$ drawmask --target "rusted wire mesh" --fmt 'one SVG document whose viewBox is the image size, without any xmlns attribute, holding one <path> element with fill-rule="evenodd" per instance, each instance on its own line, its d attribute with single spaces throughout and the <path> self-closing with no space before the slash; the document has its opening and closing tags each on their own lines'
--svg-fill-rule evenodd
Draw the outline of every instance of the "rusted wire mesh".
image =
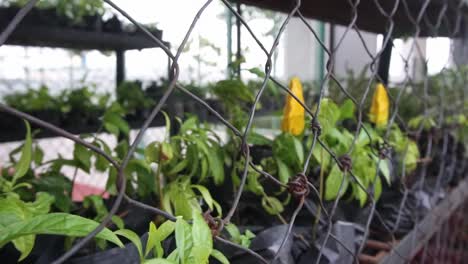
<svg viewBox="0 0 468 264">
<path fill-rule="evenodd" d="M 349 262 L 376 262 L 368 255 L 375 253 L 376 248 L 399 255 L 398 242 L 401 238 L 398 234 L 399 226 L 406 221 L 413 221 L 417 227 L 421 218 L 411 215 L 412 219 L 405 219 L 409 216 L 404 210 L 411 201 L 431 184 L 431 193 L 437 194 L 446 189 L 451 179 L 464 176 L 466 164 L 464 157 L 457 156 L 457 146 L 452 135 L 459 127 L 448 123 L 449 117 L 466 113 L 466 77 L 456 80 L 461 86 L 454 87 L 452 80 L 445 80 L 436 94 L 429 94 L 435 91 L 431 86 L 424 49 L 418 39 L 424 28 L 425 35 L 438 36 L 442 31 L 453 40 L 462 40 L 467 7 L 464 1 L 446 1 L 424 0 L 419 1 L 399 0 L 383 4 L 378 0 L 372 0 L 381 20 L 385 21 L 386 29 L 383 35 L 383 47 L 391 47 L 396 33 L 403 31 L 396 27 L 396 15 L 406 17 L 411 23 L 411 29 L 405 28 L 411 43 L 410 51 L 407 55 L 393 54 L 401 57 L 405 65 L 405 78 L 397 93 L 392 93 L 390 118 L 383 139 L 387 143 L 393 125 L 397 124 L 405 133 L 418 141 L 422 152 L 418 168 L 412 175 L 406 175 L 403 169 L 395 188 L 401 190 L 402 196 L 396 209 L 395 219 L 381 212 L 382 208 L 374 198 L 375 188 L 374 184 L 379 176 L 378 169 L 369 184 L 364 184 L 354 172 L 351 156 L 361 134 L 372 139 L 364 124 L 367 107 L 376 83 L 388 84 L 379 73 L 379 65 L 385 48 L 374 54 L 369 50 L 365 41 L 361 38 L 363 47 L 367 50 L 370 69 L 368 79 L 358 96 L 343 85 L 332 70 L 335 63 L 335 53 L 341 46 L 346 35 L 353 31 L 361 37 L 361 32 L 356 23 L 361 15 L 358 11 L 361 1 L 342 1 L 341 5 L 346 6 L 345 10 L 352 10 L 349 14 L 337 12 L 337 16 L 346 17 L 349 22 L 342 36 L 337 38 L 334 46 L 330 47 L 321 41 L 316 31 L 301 12 L 301 0 L 293 1 L 285 19 L 282 23 L 272 45 L 268 47 L 263 44 L 249 25 L 236 10 L 233 4 L 226 0 L 221 0 L 254 40 L 263 53 L 257 56 L 264 56 L 264 78 L 248 114 L 248 122 L 241 132 L 208 104 L 178 82 L 179 68 L 178 60 L 198 20 L 214 0 L 207 0 L 195 15 L 183 40 L 175 53 L 138 23 L 136 19 L 109 0 L 102 0 L 134 24 L 154 41 L 160 45 L 171 61 L 171 79 L 164 93 L 139 131 L 123 160 L 119 162 L 94 145 L 62 129 L 0 103 L 0 111 L 20 117 L 84 146 L 108 160 L 118 171 L 118 195 L 109 214 L 97 228 L 58 259 L 55 263 L 62 263 L 73 255 L 109 223 L 123 200 L 151 211 L 174 221 L 174 216 L 157 208 L 134 200 L 125 194 L 126 186 L 124 171 L 152 120 L 160 113 L 163 106 L 177 88 L 209 111 L 242 142 L 240 152 L 245 160 L 237 192 L 229 210 L 221 221 L 226 224 L 231 221 L 241 201 L 250 167 L 275 184 L 285 187 L 295 199 L 296 209 L 284 218 L 290 223 L 275 256 L 268 261 L 253 250 L 238 247 L 258 258 L 258 263 L 275 263 L 281 249 L 291 236 L 299 237 L 294 228 L 296 216 L 311 202 L 323 212 L 324 237 L 315 241 L 319 254 L 308 263 L 323 263 L 325 249 L 331 241 L 335 241 L 343 254 L 348 256 Z M 286 94 L 291 96 L 302 105 L 311 121 L 307 128 L 306 135 L 311 138 L 312 143 L 306 154 L 303 168 L 286 184 L 280 182 L 267 171 L 261 170 L 252 162 L 250 148 L 247 141 L 253 126 L 257 106 L 270 80 Z M 272 76 L 272 57 L 278 50 L 278 44 L 292 17 L 300 18 L 328 57 L 325 76 L 321 83 L 315 108 L 302 102 L 279 80 Z M 362 236 L 357 245 L 348 245 L 341 241 L 334 232 L 336 211 L 340 203 L 345 203 L 339 196 L 325 204 L 320 193 L 316 179 L 311 179 L 311 162 L 315 148 L 323 149 L 340 168 L 342 175 L 338 193 L 342 192 L 346 180 L 354 183 L 368 198 L 367 210 L 362 228 Z M 354 129 L 353 140 L 346 153 L 339 155 L 333 152 L 320 135 L 322 128 L 319 119 L 322 103 L 327 93 L 327 88 L 333 84 L 339 88 L 340 95 L 351 100 L 357 109 L 357 122 Z M 457 263 L 453 258 L 461 259 L 466 245 L 463 231 L 464 222 L 460 208 L 424 248 L 418 259 L 424 263 L 427 258 L 438 263 Z M 422 120 L 416 129 L 410 129 L 407 123 L 400 115 L 399 103 L 408 96 L 407 91 L 411 91 L 411 100 L 423 105 L 421 115 Z M 0 46 L 4 43 L 24 16 L 38 1 L 32 0 L 25 5 L 0 36 Z M 414 56 L 420 58 L 424 67 L 419 85 L 414 81 L 409 66 Z M 435 119 L 434 129 L 427 131 L 424 120 Z M 448 61 L 443 71 L 451 69 L 458 70 L 460 66 Z M 433 208 L 439 199 L 428 198 L 426 206 Z M 389 156 L 381 154 L 376 162 L 376 167 Z M 417 15 L 410 8 L 416 1 L 419 7 Z M 431 2 L 438 2 L 441 7 L 434 11 L 431 7 Z M 416 199 L 415 211 L 422 206 L 422 199 Z M 234 244 L 219 236 L 215 240 L 232 245 Z M 450 222 L 460 220 L 463 224 L 455 228 Z M 375 145 L 375 152 L 380 154 L 384 149 Z M 456 94 L 447 102 L 447 93 Z M 411 260 L 402 255 L 401 263 Z M 374 222 L 381 228 L 377 232 L 373 226 Z M 436 177 L 427 177 L 436 171 Z"/>
</svg>

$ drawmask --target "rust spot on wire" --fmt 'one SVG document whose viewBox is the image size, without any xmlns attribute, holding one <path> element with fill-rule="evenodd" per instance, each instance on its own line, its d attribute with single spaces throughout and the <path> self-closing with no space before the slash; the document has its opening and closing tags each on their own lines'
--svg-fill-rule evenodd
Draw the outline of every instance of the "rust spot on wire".
<svg viewBox="0 0 468 264">
<path fill-rule="evenodd" d="M 288 182 L 288 190 L 292 195 L 295 198 L 299 199 L 306 196 L 310 193 L 310 189 L 309 189 L 307 177 L 304 174 L 300 173 L 293 178 Z"/>
</svg>

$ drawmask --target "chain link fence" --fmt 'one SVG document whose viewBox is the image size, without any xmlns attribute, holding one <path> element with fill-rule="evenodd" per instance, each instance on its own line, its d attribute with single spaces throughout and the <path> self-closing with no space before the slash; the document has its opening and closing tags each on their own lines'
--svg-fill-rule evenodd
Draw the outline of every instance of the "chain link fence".
<svg viewBox="0 0 468 264">
<path fill-rule="evenodd" d="M 273 9 L 287 11 L 287 17 L 282 21 L 272 46 L 265 46 L 239 13 L 232 1 L 220 0 L 255 41 L 265 58 L 263 79 L 249 108 L 247 122 L 240 130 L 221 114 L 178 82 L 179 70 L 178 60 L 198 21 L 213 1 L 209 0 L 200 8 L 180 45 L 175 53 L 138 24 L 137 20 L 109 0 L 103 1 L 125 17 L 161 46 L 171 61 L 172 79 L 146 121 L 135 136 L 124 159 L 120 163 L 94 145 L 59 128 L 2 104 L 0 110 L 5 114 L 12 114 L 82 145 L 107 159 L 118 171 L 118 195 L 108 217 L 96 229 L 56 261 L 61 263 L 77 252 L 81 247 L 107 225 L 123 200 L 173 220 L 174 216 L 158 208 L 143 204 L 125 195 L 125 169 L 140 143 L 152 120 L 161 113 L 161 109 L 175 90 L 182 92 L 210 112 L 240 142 L 238 150 L 244 162 L 238 176 L 240 180 L 228 211 L 220 221 L 225 224 L 233 221 L 244 194 L 250 171 L 254 170 L 270 184 L 288 190 L 295 208 L 281 216 L 286 224 L 274 234 L 281 240 L 274 248 L 263 252 L 236 246 L 254 258 L 253 263 L 375 263 L 382 261 L 389 263 L 462 263 L 466 258 L 466 226 L 464 218 L 466 195 L 466 154 L 463 145 L 455 135 L 466 136 L 461 125 L 456 122 L 457 117 L 467 115 L 466 82 L 467 75 L 462 65 L 447 61 L 437 81 L 427 73 L 428 60 L 421 44 L 421 37 L 447 36 L 453 41 L 451 54 L 457 63 L 463 61 L 457 47 L 466 48 L 466 23 L 468 7 L 464 1 L 419 0 L 374 1 L 337 1 L 333 13 L 339 23 L 346 25 L 346 30 L 330 46 L 323 43 L 315 29 L 308 22 L 305 15 L 311 5 L 302 1 L 285 1 L 284 6 L 272 4 Z M 253 162 L 251 147 L 248 142 L 255 123 L 257 106 L 269 83 L 273 83 L 289 98 L 302 107 L 310 123 L 306 124 L 305 138 L 308 142 L 301 170 L 295 171 L 285 184 Z M 328 57 L 324 77 L 319 86 L 319 92 L 312 105 L 306 104 L 283 83 L 272 75 L 272 62 L 281 37 L 293 17 L 299 17 Z M 352 89 L 340 81 L 333 71 L 336 51 L 341 46 L 346 35 L 352 32 L 361 35 L 361 26 L 383 33 L 383 48 L 375 54 L 368 50 L 366 41 L 361 44 L 368 51 L 369 74 L 360 87 Z M 326 97 L 348 99 L 356 110 L 356 121 L 351 127 L 348 144 L 342 150 L 330 145 L 330 122 L 338 109 L 332 111 Z M 377 136 L 365 122 L 372 103 L 372 95 L 379 85 L 390 95 L 390 112 L 388 120 L 381 129 L 383 135 Z M 335 196 L 326 197 L 323 192 L 324 172 L 316 173 L 317 168 L 312 166 L 316 151 L 329 158 L 330 166 L 334 172 L 336 191 Z M 411 144 L 406 144 L 406 148 L 396 152 L 391 143 L 395 127 L 414 141 L 421 153 L 414 164 L 417 168 L 406 176 Z M 389 88 L 388 71 L 390 56 L 400 56 L 405 65 L 405 78 L 398 88 Z M 4 43 L 16 26 L 38 0 L 28 2 L 0 35 L 0 44 Z M 364 175 L 359 171 L 363 158 L 357 154 L 365 140 L 375 157 Z M 447 212 L 443 206 L 456 206 L 448 219 L 431 231 L 426 217 Z M 402 36 L 407 37 L 411 44 L 408 54 L 391 54 L 393 39 Z M 351 191 L 361 204 L 358 215 L 353 212 L 357 207 L 346 208 L 347 201 L 343 198 L 346 191 Z M 383 163 L 394 165 L 390 186 L 384 185 L 381 167 Z M 295 222 L 304 211 L 313 212 L 314 217 L 310 217 L 306 233 L 301 228 L 305 224 Z M 408 66 L 415 56 L 421 60 L 421 72 L 417 79 Z M 406 110 L 401 106 L 418 105 L 416 119 L 408 120 Z M 418 235 L 406 236 L 418 232 L 433 235 L 422 245 Z M 234 246 L 222 236 L 215 236 L 218 242 Z M 263 5 L 260 1 L 242 1 L 249 4 Z M 291 240 L 303 245 L 292 249 Z M 457 201 L 447 202 L 456 192 Z M 348 217 L 355 214 L 353 221 L 342 221 Z M 386 189 L 395 190 L 386 197 Z M 347 124 L 338 122 L 339 129 Z M 372 13 L 366 8 L 372 6 Z"/>
</svg>

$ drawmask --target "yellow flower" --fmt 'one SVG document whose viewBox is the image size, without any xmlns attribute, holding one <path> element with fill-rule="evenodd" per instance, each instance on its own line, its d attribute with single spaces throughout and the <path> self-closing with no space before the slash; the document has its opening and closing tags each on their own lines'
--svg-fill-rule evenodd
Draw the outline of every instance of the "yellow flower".
<svg viewBox="0 0 468 264">
<path fill-rule="evenodd" d="M 286 103 L 284 109 L 283 118 L 281 126 L 283 132 L 291 133 L 293 135 L 300 135 L 304 131 L 305 121 L 305 110 L 297 100 L 288 94 L 286 99 Z M 303 93 L 302 89 L 302 85 L 298 77 L 295 77 L 290 80 L 289 88 L 294 95 L 303 103 L 304 103 Z"/>
<path fill-rule="evenodd" d="M 383 84 L 379 83 L 378 84 L 373 96 L 369 116 L 370 121 L 374 123 L 378 126 L 383 126 L 387 124 L 389 116 L 389 98 L 386 90 Z"/>
</svg>

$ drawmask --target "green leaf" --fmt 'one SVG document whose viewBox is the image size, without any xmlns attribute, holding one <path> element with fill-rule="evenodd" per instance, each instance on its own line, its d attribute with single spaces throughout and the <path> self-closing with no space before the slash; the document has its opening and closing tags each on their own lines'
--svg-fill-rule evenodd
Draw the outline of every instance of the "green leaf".
<svg viewBox="0 0 468 264">
<path fill-rule="evenodd" d="M 146 260 L 142 263 L 147 264 L 176 264 L 176 262 L 170 260 L 159 258 L 153 258 L 155 259 Z"/>
<path fill-rule="evenodd" d="M 143 160 L 133 159 L 129 161 L 128 165 L 125 169 L 125 175 L 130 178 L 136 175 L 137 179 L 138 186 L 137 190 L 139 195 L 144 196 L 149 195 L 154 189 L 155 181 L 150 166 Z"/>
<path fill-rule="evenodd" d="M 230 236 L 232 241 L 235 243 L 239 244 L 241 240 L 241 234 L 237 226 L 231 223 L 225 225 L 225 229 L 226 229 Z"/>
<path fill-rule="evenodd" d="M 108 213 L 108 211 L 105 205 L 104 204 L 102 196 L 96 195 L 88 195 L 83 201 L 83 207 L 87 209 L 88 208 L 93 207 L 96 214 L 95 220 L 100 221 L 105 218 Z"/>
<path fill-rule="evenodd" d="M 149 228 L 148 237 L 145 249 L 145 253 L 144 256 L 147 257 L 150 252 L 156 245 L 159 241 L 158 238 L 157 229 L 154 223 L 152 222 L 150 222 Z M 162 252 L 157 252 L 157 250 L 156 249 L 156 254 L 153 255 L 159 257 L 162 255 Z"/>
<path fill-rule="evenodd" d="M 43 160 L 44 154 L 43 150 L 42 149 L 39 145 L 35 145 L 34 150 L 34 162 L 36 166 L 37 166 L 41 165 Z"/>
<path fill-rule="evenodd" d="M 138 251 L 141 260 L 144 256 L 143 255 L 142 244 L 139 236 L 134 232 L 130 230 L 126 229 L 122 229 L 114 232 L 115 235 L 123 236 L 124 237 L 131 241 L 136 247 Z"/>
<path fill-rule="evenodd" d="M 191 207 L 189 199 L 187 195 L 183 190 L 184 189 L 178 189 L 183 193 L 178 193 L 176 192 L 171 195 L 171 199 L 173 203 L 174 207 L 175 213 L 177 216 L 181 216 L 185 219 L 190 219 L 192 214 L 192 207 Z"/>
<path fill-rule="evenodd" d="M 162 142 L 160 146 L 160 152 L 159 157 L 162 163 L 163 162 L 169 162 L 174 156 L 171 144 L 166 142 Z"/>
<path fill-rule="evenodd" d="M 355 109 L 355 104 L 350 99 L 346 99 L 342 105 L 340 107 L 340 115 L 339 120 L 341 120 L 350 119 L 354 117 Z"/>
<path fill-rule="evenodd" d="M 266 145 L 270 145 L 274 142 L 273 141 L 266 137 L 262 135 L 255 132 L 251 132 L 247 138 L 248 144 L 255 145 L 263 146 Z"/>
<path fill-rule="evenodd" d="M 28 235 L 26 236 L 20 237 L 12 241 L 16 249 L 21 252 L 20 258 L 19 258 L 18 262 L 19 262 L 26 258 L 31 252 L 34 246 L 35 242 L 35 236 L 33 235 Z"/>
<path fill-rule="evenodd" d="M 155 141 L 147 145 L 144 151 L 145 160 L 149 163 L 159 163 L 160 157 L 160 142 Z"/>
<path fill-rule="evenodd" d="M 106 112 L 104 115 L 103 119 L 105 128 L 111 133 L 117 136 L 118 136 L 121 131 L 124 135 L 128 135 L 130 128 L 128 124 L 121 116 L 121 115 L 115 112 Z"/>
<path fill-rule="evenodd" d="M 197 128 L 198 120 L 199 119 L 195 116 L 193 116 L 189 118 L 181 125 L 180 132 L 182 134 L 184 134 L 188 132 L 189 131 L 193 130 Z"/>
<path fill-rule="evenodd" d="M 178 250 L 176 247 L 176 249 L 172 251 L 166 259 L 174 262 L 179 263 L 179 259 Z"/>
<path fill-rule="evenodd" d="M 213 247 L 212 234 L 210 229 L 204 219 L 199 212 L 194 211 L 192 215 L 193 220 L 192 227 L 192 231 L 193 247 L 190 254 L 191 258 L 196 262 L 193 263 L 207 263 Z"/>
<path fill-rule="evenodd" d="M 174 232 L 175 228 L 175 223 L 169 220 L 168 220 L 159 226 L 158 231 L 158 236 L 160 240 L 161 241 L 165 240 L 170 235 Z"/>
<path fill-rule="evenodd" d="M 223 253 L 215 249 L 213 249 L 211 253 L 211 256 L 217 260 L 222 264 L 228 264 L 230 263 L 228 259 L 225 257 Z"/>
<path fill-rule="evenodd" d="M 189 160 L 188 159 L 184 159 L 178 163 L 174 166 L 168 171 L 163 174 L 167 175 L 175 175 L 183 170 L 188 166 L 189 162 Z"/>
<path fill-rule="evenodd" d="M 374 197 L 375 201 L 378 201 L 379 197 L 380 198 L 382 191 L 382 184 L 380 178 L 381 177 L 377 177 L 377 178 L 374 184 Z"/>
<path fill-rule="evenodd" d="M 384 159 L 379 161 L 379 169 L 387 183 L 389 186 L 391 183 L 390 170 L 389 165 L 390 161 L 388 159 Z"/>
<path fill-rule="evenodd" d="M 320 111 L 318 117 L 320 125 L 321 123 L 322 129 L 322 135 L 324 136 L 331 131 L 331 129 L 335 127 L 338 120 L 339 120 L 340 116 L 340 111 L 338 107 L 332 100 L 328 98 L 324 98 L 321 102 L 321 106 Z"/>
<path fill-rule="evenodd" d="M 224 177 L 225 177 L 224 173 L 223 154 L 221 149 L 217 146 L 212 146 L 211 149 L 211 153 L 210 153 L 206 155 L 208 159 L 211 174 L 213 178 L 215 185 L 219 185 L 223 183 L 224 181 Z"/>
<path fill-rule="evenodd" d="M 201 185 L 191 185 L 191 187 L 197 189 L 201 194 L 204 200 L 210 209 L 212 212 L 213 210 L 213 199 L 208 189 L 205 187 Z M 219 211 L 218 213 L 220 213 Z"/>
<path fill-rule="evenodd" d="M 81 144 L 75 143 L 74 148 L 73 154 L 75 161 L 76 159 L 79 163 L 79 167 L 88 173 L 90 172 L 91 162 L 92 152 Z"/>
<path fill-rule="evenodd" d="M 211 248 L 213 247 L 212 234 L 210 229 L 204 219 L 202 215 L 198 212 L 194 211 L 192 215 L 193 222 L 192 225 L 192 234 L 193 244 L 196 246 L 202 246 L 206 247 Z"/>
<path fill-rule="evenodd" d="M 313 156 L 318 163 L 321 167 L 322 169 L 327 170 L 328 166 L 329 166 L 331 157 L 330 156 L 324 149 L 323 147 L 317 144 L 316 144 L 313 150 Z"/>
<path fill-rule="evenodd" d="M 116 215 L 113 215 L 111 219 L 111 221 L 115 224 L 118 229 L 124 229 L 124 225 L 125 226 L 123 219 Z"/>
<path fill-rule="evenodd" d="M 29 124 L 26 120 L 25 122 L 26 128 L 26 137 L 25 142 L 21 150 L 21 156 L 18 162 L 15 167 L 15 174 L 14 174 L 12 182 L 14 183 L 19 179 L 25 175 L 26 175 L 27 171 L 29 170 L 32 157 L 32 146 L 31 129 Z"/>
<path fill-rule="evenodd" d="M 299 140 L 298 138 L 294 137 L 294 148 L 296 152 L 296 155 L 299 161 L 300 162 L 298 163 L 302 165 L 304 162 L 304 152 L 302 144 Z"/>
<path fill-rule="evenodd" d="M 414 141 L 410 140 L 408 140 L 407 145 L 407 150 L 405 154 L 403 159 L 405 164 L 405 169 L 407 173 L 412 172 L 415 168 L 416 170 L 418 160 L 420 156 L 420 153 L 417 145 Z"/>
<path fill-rule="evenodd" d="M 279 180 L 283 183 L 287 183 L 289 180 L 290 175 L 291 175 L 289 170 L 285 163 L 283 162 L 279 159 L 275 159 L 276 163 L 278 167 L 278 172 Z"/>
<path fill-rule="evenodd" d="M 265 72 L 264 72 L 258 68 L 256 67 L 254 68 L 252 68 L 248 69 L 249 72 L 261 78 L 264 78 L 265 76 Z"/>
<path fill-rule="evenodd" d="M 119 128 L 115 125 L 111 123 L 104 122 L 104 128 L 110 133 L 116 136 L 117 138 L 119 135 Z"/>
<path fill-rule="evenodd" d="M 171 126 L 171 122 L 169 117 L 167 113 L 163 111 L 162 112 L 163 116 L 164 114 L 165 122 L 166 135 L 166 139 L 167 141 L 170 137 Z"/>
<path fill-rule="evenodd" d="M 334 164 L 328 176 L 327 177 L 325 185 L 325 200 L 331 200 L 335 199 L 338 195 L 340 188 L 341 183 L 344 182 L 343 183 L 341 194 L 342 194 L 346 191 L 347 187 L 347 183 L 346 177 L 343 182 L 343 178 L 343 173 L 339 168 L 337 164 Z"/>
<path fill-rule="evenodd" d="M 241 240 L 240 245 L 244 247 L 249 248 L 251 243 L 251 241 L 255 236 L 256 235 L 249 230 L 246 230 L 244 234 L 240 236 Z"/>
<path fill-rule="evenodd" d="M 280 213 L 284 210 L 284 208 L 281 202 L 275 197 L 263 196 L 262 199 L 262 203 L 261 201 L 262 206 L 268 213 L 272 215 L 276 215 Z"/>
<path fill-rule="evenodd" d="M 8 196 L 0 200 L 0 230 L 3 228 L 9 228 L 13 224 L 30 219 L 36 215 L 46 214 L 50 209 L 50 207 L 54 200 L 52 196 L 46 193 L 36 193 L 36 202 L 24 202 L 14 195 Z M 16 249 L 21 252 L 20 260 L 21 260 L 28 256 L 34 246 L 35 235 L 27 235 L 15 239 L 12 241 Z"/>
<path fill-rule="evenodd" d="M 190 253 L 190 251 L 193 245 L 191 230 L 191 227 L 186 221 L 179 217 L 176 222 L 175 227 L 175 232 L 177 251 L 180 258 L 182 264 L 185 264 Z"/>
<path fill-rule="evenodd" d="M 81 237 L 85 236 L 97 227 L 100 223 L 78 216 L 65 213 L 49 213 L 51 214 L 39 215 L 28 220 L 19 222 L 12 224 L 5 228 L 0 228 L 0 247 L 3 247 L 7 243 L 15 239 L 28 235 L 44 234 L 57 235 L 63 235 L 77 237 Z M 97 234 L 96 238 L 107 240 L 121 247 L 124 247 L 122 243 L 114 233 L 106 228 Z"/>
<path fill-rule="evenodd" d="M 301 169 L 302 164 L 301 159 L 303 160 L 303 151 L 301 147 L 297 146 L 296 141 L 297 139 L 292 135 L 288 133 L 283 133 L 276 137 L 273 143 L 273 151 L 274 157 L 278 158 L 282 161 L 291 169 L 295 171 Z"/>
<path fill-rule="evenodd" d="M 367 194 L 358 184 L 354 185 L 355 190 L 355 197 L 357 198 L 359 202 L 361 207 L 363 207 L 365 205 L 367 198 Z M 358 177 L 357 179 L 360 181 Z"/>
</svg>

